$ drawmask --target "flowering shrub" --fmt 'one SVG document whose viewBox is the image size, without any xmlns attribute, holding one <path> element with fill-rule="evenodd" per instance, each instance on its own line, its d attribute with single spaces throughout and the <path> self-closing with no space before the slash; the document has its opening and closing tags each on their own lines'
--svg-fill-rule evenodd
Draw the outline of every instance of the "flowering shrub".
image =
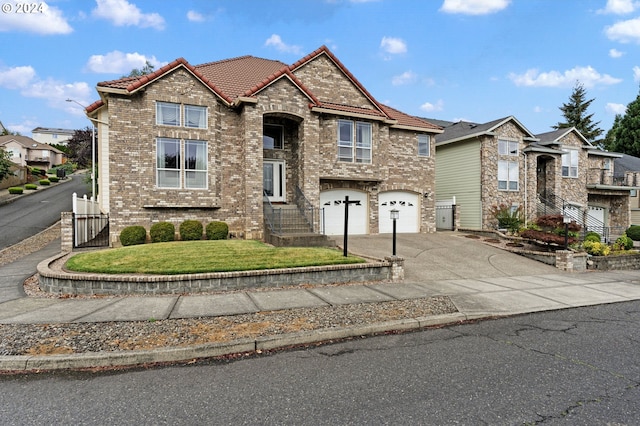
<svg viewBox="0 0 640 426">
<path fill-rule="evenodd" d="M 492 206 L 490 210 L 491 215 L 498 221 L 498 228 L 505 228 L 514 234 L 518 232 L 524 221 L 522 215 L 522 210 L 521 205 L 514 209 L 514 208 L 505 204 L 501 204 L 496 206 Z"/>
<path fill-rule="evenodd" d="M 599 242 L 591 241 L 585 241 L 582 246 L 585 251 L 589 254 L 596 256 L 606 256 L 610 254 L 611 248 L 607 244 Z"/>
</svg>

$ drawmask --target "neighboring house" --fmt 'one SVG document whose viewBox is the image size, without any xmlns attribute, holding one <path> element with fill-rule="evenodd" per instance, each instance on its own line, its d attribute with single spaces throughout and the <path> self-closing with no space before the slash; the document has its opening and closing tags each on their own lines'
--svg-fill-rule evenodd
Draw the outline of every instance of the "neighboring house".
<svg viewBox="0 0 640 426">
<path fill-rule="evenodd" d="M 399 209 L 398 232 L 435 232 L 435 217 L 433 136 L 441 131 L 440 127 L 379 103 L 325 46 L 290 65 L 277 61 L 246 56 L 193 66 L 183 59 L 176 60 L 149 75 L 99 83 L 97 89 L 101 99 L 87 108 L 87 113 L 98 124 L 99 202 L 103 213 L 109 214 L 111 242 L 115 243 L 122 228 L 131 225 L 149 226 L 161 220 L 177 224 L 186 219 L 196 219 L 205 223 L 216 220 L 226 221 L 234 238 L 265 239 L 265 219 L 272 222 L 271 208 L 302 207 L 303 195 L 317 214 L 310 220 L 321 225 L 326 234 L 343 234 L 345 197 L 349 197 L 349 234 L 391 232 L 390 209 Z"/>
<path fill-rule="evenodd" d="M 46 171 L 57 165 L 63 164 L 66 160 L 66 155 L 61 151 L 47 144 L 37 142 L 30 138 L 24 136 L 10 135 L 0 136 L 0 146 L 12 153 L 11 161 L 19 165 L 24 166 L 36 167 Z"/>
<path fill-rule="evenodd" d="M 37 142 L 47 144 L 57 144 L 65 146 L 67 145 L 67 141 L 73 137 L 75 131 L 70 129 L 52 128 L 38 127 L 32 130 L 32 138 Z"/>
<path fill-rule="evenodd" d="M 633 187 L 630 193 L 631 220 L 631 224 L 640 225 L 640 197 L 639 193 L 640 185 L 640 158 L 625 154 L 621 154 L 621 157 L 614 160 L 614 171 L 613 178 L 615 184 Z"/>
<path fill-rule="evenodd" d="M 629 223 L 629 192 L 631 188 L 613 185 L 612 175 L 613 161 L 619 154 L 604 152 L 591 145 L 575 128 L 563 129 L 538 135 L 534 135 L 514 117 L 510 116 L 486 123 L 429 121 L 444 127 L 444 132 L 436 137 L 436 193 L 439 201 L 455 197 L 458 206 L 460 227 L 472 229 L 494 229 L 497 224 L 491 212 L 492 208 L 501 204 L 514 209 L 520 208 L 526 221 L 532 221 L 541 214 L 564 212 L 597 232 L 619 234 Z"/>
</svg>

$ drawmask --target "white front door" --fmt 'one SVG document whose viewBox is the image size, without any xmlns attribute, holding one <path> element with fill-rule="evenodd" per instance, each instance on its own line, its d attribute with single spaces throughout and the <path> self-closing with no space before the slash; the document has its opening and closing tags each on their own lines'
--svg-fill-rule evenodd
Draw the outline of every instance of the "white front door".
<svg viewBox="0 0 640 426">
<path fill-rule="evenodd" d="M 263 189 L 271 202 L 282 202 L 286 201 L 286 181 L 285 162 L 280 160 L 263 160 Z"/>
</svg>

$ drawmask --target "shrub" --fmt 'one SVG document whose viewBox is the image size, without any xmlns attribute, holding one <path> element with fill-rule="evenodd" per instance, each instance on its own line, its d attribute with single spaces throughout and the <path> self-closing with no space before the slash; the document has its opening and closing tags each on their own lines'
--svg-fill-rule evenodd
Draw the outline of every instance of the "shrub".
<svg viewBox="0 0 640 426">
<path fill-rule="evenodd" d="M 626 230 L 626 235 L 634 241 L 640 241 L 640 225 L 632 225 Z"/>
<path fill-rule="evenodd" d="M 610 254 L 611 248 L 606 244 L 600 242 L 588 241 L 583 242 L 583 249 L 588 253 L 595 256 L 606 256 Z"/>
<path fill-rule="evenodd" d="M 529 229 L 520 233 L 521 237 L 542 242 L 549 244 L 555 244 L 563 247 L 565 238 L 563 236 L 552 233 L 541 231 Z M 567 240 L 568 244 L 572 244 L 578 241 L 569 232 L 569 236 Z"/>
<path fill-rule="evenodd" d="M 228 225 L 224 222 L 218 221 L 214 221 L 209 223 L 206 227 L 206 238 L 209 240 L 220 240 L 227 239 L 229 231 Z"/>
<path fill-rule="evenodd" d="M 161 242 L 167 242 L 175 240 L 175 227 L 172 223 L 166 222 L 160 222 L 152 225 L 150 229 L 150 237 L 152 243 Z"/>
<path fill-rule="evenodd" d="M 125 246 L 144 244 L 146 241 L 146 230 L 143 226 L 137 225 L 126 227 L 121 231 L 119 238 L 122 245 Z"/>
<path fill-rule="evenodd" d="M 32 183 L 27 183 L 29 184 L 25 184 L 25 189 L 31 190 L 35 190 L 37 189 L 37 185 Z"/>
<path fill-rule="evenodd" d="M 505 228 L 514 233 L 518 232 L 523 223 L 522 212 L 521 205 L 514 209 L 514 207 L 503 204 L 491 207 L 490 212 L 498 222 L 498 228 Z"/>
<path fill-rule="evenodd" d="M 614 244 L 614 249 L 617 250 L 629 250 L 633 248 L 633 240 L 630 238 L 625 234 L 623 234 L 623 235 L 617 238 Z"/>
<path fill-rule="evenodd" d="M 180 238 L 184 241 L 201 240 L 203 235 L 203 227 L 202 223 L 196 220 L 186 220 L 180 224 L 179 228 Z"/>
<path fill-rule="evenodd" d="M 585 235 L 584 241 L 590 241 L 597 242 L 601 242 L 601 236 L 597 232 L 591 231 Z"/>
<path fill-rule="evenodd" d="M 48 179 L 49 181 L 54 183 L 59 182 L 59 178 L 56 176 L 49 176 Z"/>
<path fill-rule="evenodd" d="M 23 192 L 23 188 L 19 187 L 9 187 L 8 190 L 10 194 L 22 194 Z"/>
<path fill-rule="evenodd" d="M 46 176 L 46 172 L 43 170 L 36 167 L 32 167 L 34 168 L 31 168 L 31 173 L 34 175 Z"/>
<path fill-rule="evenodd" d="M 40 181 L 39 179 L 39 184 L 45 186 L 51 185 L 50 184 L 51 182 L 47 179 L 41 179 Z"/>
</svg>

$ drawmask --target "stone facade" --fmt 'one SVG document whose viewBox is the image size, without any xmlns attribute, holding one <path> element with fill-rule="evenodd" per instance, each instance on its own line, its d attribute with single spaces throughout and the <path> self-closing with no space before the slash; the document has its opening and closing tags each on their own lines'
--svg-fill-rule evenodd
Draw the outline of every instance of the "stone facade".
<svg viewBox="0 0 640 426">
<path fill-rule="evenodd" d="M 297 187 L 313 205 L 319 207 L 321 190 L 335 188 L 355 188 L 369 193 L 369 231 L 375 233 L 378 228 L 377 196 L 380 191 L 401 190 L 421 194 L 435 191 L 434 157 L 417 157 L 417 135 L 437 132 L 438 128 L 430 124 L 405 125 L 385 112 L 326 49 L 291 69 L 291 73 L 266 84 L 259 82 L 250 97 L 244 95 L 233 102 L 213 90 L 188 66 L 177 65 L 150 79 L 141 90 L 122 90 L 117 82 L 108 82 L 98 87 L 102 100 L 92 113 L 110 124 L 99 127 L 101 170 L 99 181 L 101 209 L 110 216 L 110 242 L 117 245 L 120 232 L 126 226 L 141 225 L 149 229 L 153 223 L 168 221 L 177 225 L 187 219 L 200 220 L 204 225 L 212 221 L 226 221 L 233 238 L 264 239 L 263 194 L 263 165 L 265 160 L 284 162 L 285 202 L 292 201 Z M 207 183 L 204 189 L 166 189 L 157 186 L 156 138 L 173 138 L 181 141 L 194 140 L 207 142 Z M 371 163 L 338 162 L 338 119 L 356 120 L 372 124 Z M 202 129 L 156 124 L 156 102 L 207 107 L 207 127 Z M 435 197 L 425 197 L 420 206 L 420 232 L 435 232 Z M 263 131 L 265 124 L 280 126 L 283 130 L 284 146 L 280 149 L 263 148 Z"/>
</svg>

